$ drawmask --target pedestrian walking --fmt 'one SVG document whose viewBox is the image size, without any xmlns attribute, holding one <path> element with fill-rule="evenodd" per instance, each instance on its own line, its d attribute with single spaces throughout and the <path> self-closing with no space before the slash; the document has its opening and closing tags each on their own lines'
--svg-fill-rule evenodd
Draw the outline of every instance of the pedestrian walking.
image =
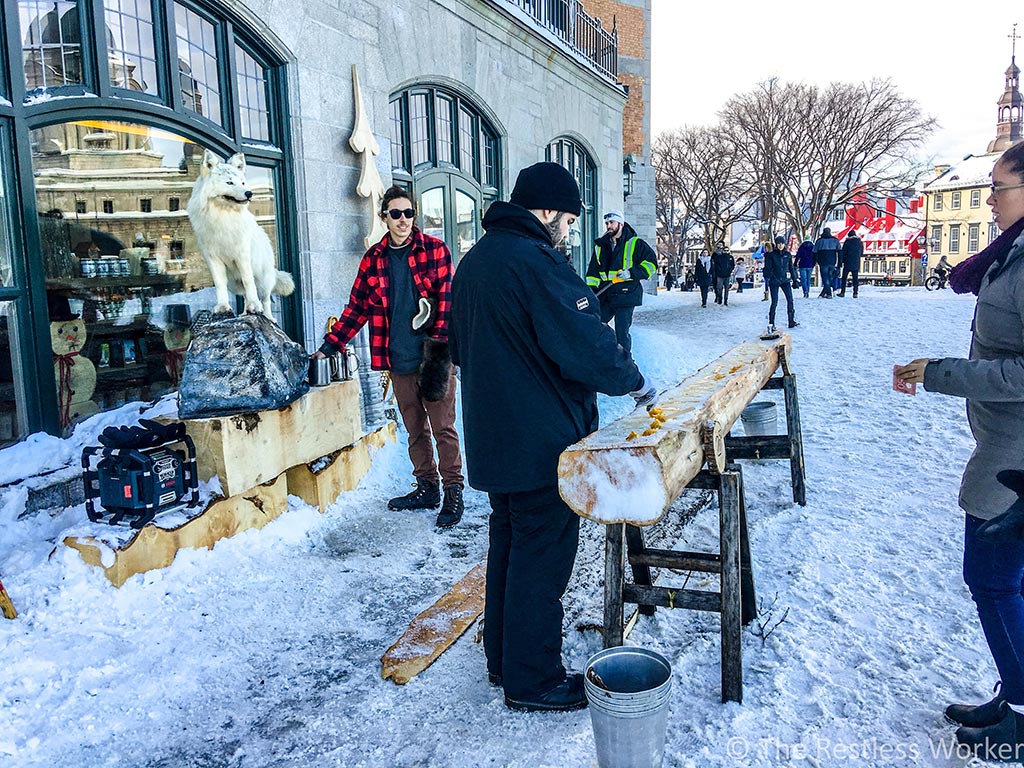
<svg viewBox="0 0 1024 768">
<path fill-rule="evenodd" d="M 841 253 L 842 273 L 839 296 L 844 298 L 846 294 L 847 277 L 852 276 L 853 297 L 858 298 L 859 282 L 859 274 L 863 252 L 863 242 L 857 235 L 856 231 L 851 229 L 843 244 Z"/>
<path fill-rule="evenodd" d="M 725 248 L 724 243 L 718 243 L 711 257 L 711 273 L 714 280 L 715 303 L 727 306 L 729 293 L 735 267 L 735 262 L 731 254 Z"/>
<path fill-rule="evenodd" d="M 838 261 L 838 257 L 841 247 L 839 241 L 831 233 L 830 228 L 825 227 L 819 239 L 814 243 L 813 250 L 815 260 L 818 266 L 822 287 L 819 297 L 832 299 L 833 294 L 833 288 Z"/>
<path fill-rule="evenodd" d="M 799 274 L 800 284 L 804 298 L 809 298 L 809 291 L 815 262 L 813 250 L 813 242 L 809 239 L 805 239 L 799 247 L 796 255 L 795 260 Z"/>
<path fill-rule="evenodd" d="M 743 284 L 746 278 L 747 268 L 742 257 L 737 257 L 733 275 L 737 285 L 736 292 L 741 294 L 743 290 Z"/>
<path fill-rule="evenodd" d="M 562 711 L 583 708 L 587 705 L 582 673 L 567 674 L 561 657 L 563 612 L 561 600 L 574 566 L 580 520 L 559 496 L 557 463 L 562 450 L 598 428 L 597 392 L 616 396 L 630 394 L 638 406 L 651 406 L 657 394 L 602 318 L 596 298 L 558 246 L 582 211 L 581 191 L 572 175 L 559 164 L 543 161 L 520 171 L 509 201 L 492 203 L 482 221 L 485 234 L 463 258 L 453 281 L 450 335 L 453 361 L 461 367 L 463 412 L 470 485 L 489 494 L 490 509 L 483 637 L 489 682 L 503 687 L 506 707 L 528 711 Z"/>
<path fill-rule="evenodd" d="M 792 256 L 785 247 L 786 240 L 781 235 L 774 239 L 774 248 L 765 254 L 763 272 L 764 280 L 770 294 L 770 300 L 768 329 L 770 334 L 776 332 L 775 321 L 779 295 L 779 291 L 783 291 L 787 304 L 788 327 L 793 328 L 797 326 L 791 280 Z"/>
<path fill-rule="evenodd" d="M 703 249 L 700 254 L 695 265 L 695 281 L 701 293 L 701 307 L 705 309 L 707 305 L 708 295 L 714 279 L 712 273 L 711 258 L 706 249 Z"/>
</svg>

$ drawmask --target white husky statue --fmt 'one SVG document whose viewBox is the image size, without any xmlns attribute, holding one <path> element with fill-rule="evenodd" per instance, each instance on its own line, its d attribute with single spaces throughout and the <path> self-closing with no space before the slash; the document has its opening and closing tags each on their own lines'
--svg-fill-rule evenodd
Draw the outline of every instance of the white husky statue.
<svg viewBox="0 0 1024 768">
<path fill-rule="evenodd" d="M 270 316 L 270 294 L 289 295 L 295 289 L 291 274 L 276 269 L 273 250 L 269 238 L 247 206 L 253 194 L 245 182 L 245 160 L 243 154 L 237 153 L 226 162 L 206 149 L 187 209 L 187 214 L 197 238 L 199 247 L 208 265 L 216 292 L 215 313 L 230 312 L 229 292 L 244 296 L 245 313 L 261 313 Z"/>
</svg>

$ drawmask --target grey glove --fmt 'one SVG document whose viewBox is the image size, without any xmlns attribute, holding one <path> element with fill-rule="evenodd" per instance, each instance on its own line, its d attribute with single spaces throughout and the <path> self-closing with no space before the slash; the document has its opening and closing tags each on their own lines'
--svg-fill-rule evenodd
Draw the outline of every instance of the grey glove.
<svg viewBox="0 0 1024 768">
<path fill-rule="evenodd" d="M 646 378 L 638 389 L 629 393 L 631 397 L 635 400 L 636 407 L 643 407 L 649 410 L 657 404 L 658 400 L 658 393 L 655 385 L 648 383 Z"/>
<path fill-rule="evenodd" d="M 620 280 L 627 280 L 631 279 L 631 275 L 630 271 L 626 269 L 621 269 L 615 276 Z"/>
</svg>

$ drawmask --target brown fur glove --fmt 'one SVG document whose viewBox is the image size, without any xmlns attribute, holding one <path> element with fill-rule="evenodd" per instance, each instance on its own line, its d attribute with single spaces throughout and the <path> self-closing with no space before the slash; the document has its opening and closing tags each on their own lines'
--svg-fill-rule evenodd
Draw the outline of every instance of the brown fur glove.
<svg viewBox="0 0 1024 768">
<path fill-rule="evenodd" d="M 450 383 L 452 363 L 448 343 L 428 338 L 424 340 L 423 360 L 419 368 L 418 379 L 419 390 L 424 400 L 431 402 L 437 402 L 443 400 L 447 396 Z"/>
</svg>

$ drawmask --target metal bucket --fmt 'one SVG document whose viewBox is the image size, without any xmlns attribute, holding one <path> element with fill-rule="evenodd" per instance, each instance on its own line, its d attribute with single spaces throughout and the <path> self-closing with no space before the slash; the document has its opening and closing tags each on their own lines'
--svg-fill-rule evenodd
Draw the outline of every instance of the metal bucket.
<svg viewBox="0 0 1024 768">
<path fill-rule="evenodd" d="M 768 436 L 777 434 L 776 403 L 767 401 L 751 402 L 742 412 L 741 419 L 745 436 Z"/>
<path fill-rule="evenodd" d="M 589 704 L 599 768 L 661 768 L 664 752 L 671 685 L 671 667 L 668 661 L 658 653 L 638 647 L 618 647 L 604 650 L 591 657 L 586 666 L 584 685 Z"/>
</svg>

